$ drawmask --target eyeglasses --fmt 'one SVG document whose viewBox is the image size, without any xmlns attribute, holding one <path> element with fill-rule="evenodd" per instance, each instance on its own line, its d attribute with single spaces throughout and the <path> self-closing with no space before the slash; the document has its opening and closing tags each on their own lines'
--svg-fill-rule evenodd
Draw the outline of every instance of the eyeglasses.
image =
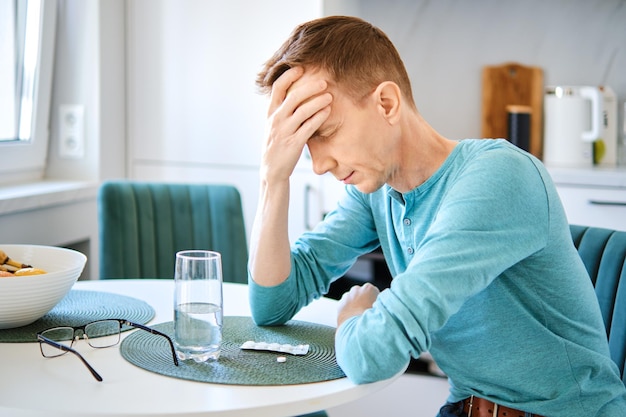
<svg viewBox="0 0 626 417">
<path fill-rule="evenodd" d="M 37 333 L 37 338 L 39 342 L 42 355 L 47 358 L 51 358 L 61 356 L 68 352 L 71 352 L 80 358 L 96 380 L 102 381 L 102 378 L 88 362 L 83 357 L 79 352 L 72 348 L 74 341 L 80 339 L 80 332 L 89 345 L 94 348 L 104 348 L 114 346 L 120 342 L 122 326 L 132 326 L 166 338 L 170 346 L 175 366 L 179 365 L 172 340 L 169 336 L 163 333 L 149 327 L 122 319 L 106 319 L 92 322 L 83 326 L 75 327 L 68 326 L 51 328 Z"/>
</svg>

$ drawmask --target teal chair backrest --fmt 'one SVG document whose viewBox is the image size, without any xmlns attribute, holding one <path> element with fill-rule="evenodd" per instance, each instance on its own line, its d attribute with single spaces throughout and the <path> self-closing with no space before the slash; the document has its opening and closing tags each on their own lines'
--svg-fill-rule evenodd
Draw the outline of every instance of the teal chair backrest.
<svg viewBox="0 0 626 417">
<path fill-rule="evenodd" d="M 99 241 L 99 274 L 101 279 L 120 278 L 174 278 L 175 252 L 191 249 L 213 250 L 221 253 L 224 282 L 247 283 L 247 244 L 241 200 L 238 190 L 231 185 L 201 184 L 170 184 L 117 180 L 106 182 L 100 187 L 98 195 Z"/>
<path fill-rule="evenodd" d="M 626 359 L 626 232 L 586 226 L 570 225 L 570 229 L 574 243 L 593 282 L 606 328 L 611 356 L 618 366 L 622 375 L 622 379 L 626 384 L 626 375 L 624 371 Z"/>
</svg>

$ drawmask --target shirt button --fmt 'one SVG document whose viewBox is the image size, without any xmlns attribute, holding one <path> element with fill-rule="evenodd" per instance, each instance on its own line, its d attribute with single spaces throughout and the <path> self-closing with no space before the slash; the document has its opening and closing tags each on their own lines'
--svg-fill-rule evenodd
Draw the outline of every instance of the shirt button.
<svg viewBox="0 0 626 417">
<path fill-rule="evenodd" d="M 407 249 L 408 254 L 411 255 L 414 253 L 414 249 L 410 247 Z"/>
<path fill-rule="evenodd" d="M 405 226 L 409 226 L 411 224 L 411 220 L 409 218 L 405 218 L 404 220 L 404 224 Z"/>
</svg>

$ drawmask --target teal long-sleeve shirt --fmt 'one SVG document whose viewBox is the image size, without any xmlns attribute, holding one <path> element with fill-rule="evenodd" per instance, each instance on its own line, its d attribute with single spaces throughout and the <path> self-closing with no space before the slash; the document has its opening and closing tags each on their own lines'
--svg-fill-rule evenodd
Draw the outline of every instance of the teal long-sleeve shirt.
<svg viewBox="0 0 626 417">
<path fill-rule="evenodd" d="M 283 284 L 273 287 L 258 286 L 250 276 L 250 299 L 254 320 L 260 324 L 280 324 L 290 319 L 301 307 L 326 293 L 331 282 L 345 273 L 359 256 L 380 246 L 394 280 L 388 290 L 383 290 L 370 310 L 341 324 L 336 333 L 336 360 L 350 379 L 360 384 L 389 378 L 405 368 L 410 358 L 428 350 L 451 381 L 450 402 L 476 395 L 511 407 L 550 417 L 626 416 L 626 390 L 609 355 L 606 334 L 592 284 L 572 242 L 567 220 L 553 183 L 540 161 L 502 140 L 462 140 L 432 178 L 404 195 L 387 186 L 367 195 L 350 186 L 336 208 L 313 231 L 305 233 L 292 247 L 291 275 Z"/>
</svg>

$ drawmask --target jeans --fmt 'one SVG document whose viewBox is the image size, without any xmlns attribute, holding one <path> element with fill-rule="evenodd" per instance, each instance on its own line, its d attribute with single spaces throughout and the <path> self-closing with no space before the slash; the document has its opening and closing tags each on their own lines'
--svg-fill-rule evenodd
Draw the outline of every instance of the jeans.
<svg viewBox="0 0 626 417">
<path fill-rule="evenodd" d="M 447 403 L 441 408 L 437 417 L 467 417 L 467 414 L 463 410 L 463 401 L 453 403 Z M 533 413 L 525 413 L 525 417 L 533 417 Z"/>
<path fill-rule="evenodd" d="M 441 408 L 437 417 L 467 417 L 467 414 L 463 410 L 463 400 L 455 403 L 447 403 Z"/>
</svg>

